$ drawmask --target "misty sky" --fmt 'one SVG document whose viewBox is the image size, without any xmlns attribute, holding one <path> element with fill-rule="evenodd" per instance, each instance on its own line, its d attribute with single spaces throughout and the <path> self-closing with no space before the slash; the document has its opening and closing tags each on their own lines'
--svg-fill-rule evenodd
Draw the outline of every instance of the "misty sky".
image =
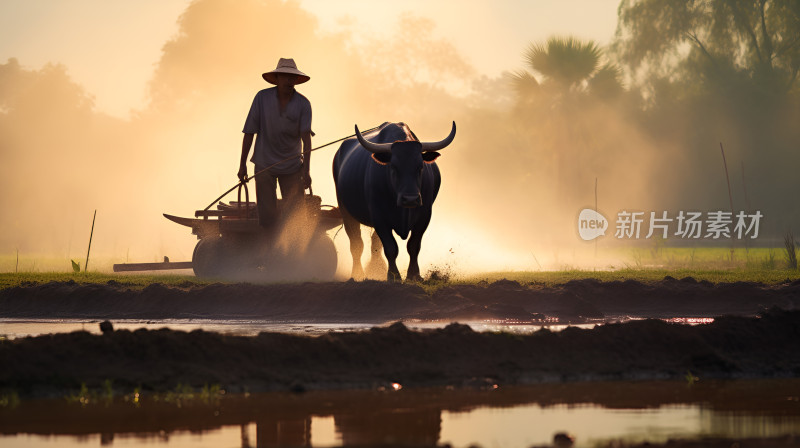
<svg viewBox="0 0 800 448">
<path fill-rule="evenodd" d="M 313 80 L 300 89 L 314 103 L 314 147 L 349 134 L 355 122 L 364 128 L 387 121 L 408 122 L 422 140 L 440 140 L 457 120 L 458 138 L 440 161 L 445 173 L 434 219 L 426 235 L 423 265 L 482 270 L 576 266 L 582 263 L 603 264 L 573 229 L 579 211 L 598 200 L 597 210 L 612 214 L 620 210 L 721 210 L 734 204 L 753 203 L 770 219 L 763 232 L 775 241 L 797 220 L 797 209 L 784 206 L 785 191 L 796 191 L 797 103 L 794 94 L 764 98 L 757 82 L 747 88 L 702 90 L 702 70 L 654 90 L 659 104 L 643 110 L 639 95 L 655 84 L 616 89 L 591 82 L 564 101 L 546 74 L 538 72 L 543 94 L 534 100 L 515 90 L 508 74 L 530 69 L 523 56 L 531 43 L 542 44 L 552 37 L 571 36 L 605 46 L 615 37 L 619 0 L 508 0 L 502 1 L 411 0 L 396 2 L 357 0 L 63 0 L 1 0 L 0 5 L 0 63 L 4 68 L 5 103 L 0 106 L 0 191 L 0 208 L 16 212 L 0 215 L 0 269 L 15 269 L 16 259 L 2 256 L 18 252 L 29 257 L 23 269 L 33 269 L 37 254 L 53 258 L 59 269 L 71 269 L 69 261 L 83 251 L 94 210 L 99 210 L 93 252 L 117 261 L 189 260 L 196 240 L 187 230 L 160 217 L 165 212 L 186 217 L 237 182 L 242 120 L 255 92 L 266 87 L 259 73 L 273 69 L 279 57 L 294 57 Z M 336 150 L 332 146 L 311 158 L 314 192 L 328 205 L 336 202 L 330 163 Z M 732 192 L 730 196 L 718 149 L 724 141 Z M 491 151 L 496 160 L 513 159 L 513 164 L 475 164 Z M 332 235 L 341 254 L 347 252 L 345 235 Z M 611 253 L 607 264 L 627 261 Z M 481 219 L 475 219 L 474 208 L 484 207 Z"/>
<path fill-rule="evenodd" d="M 301 0 L 286 4 L 233 1 L 142 0 L 138 2 L 79 0 L 68 1 L 0 1 L 0 59 L 8 68 L 9 81 L 20 102 L 6 121 L 4 189 L 0 204 L 19 208 L 17 198 L 25 194 L 25 209 L 4 217 L 0 253 L 46 254 L 63 268 L 81 252 L 94 210 L 99 210 L 92 253 L 119 261 L 189 260 L 196 240 L 187 230 L 160 217 L 165 212 L 187 217 L 235 183 L 241 144 L 241 124 L 254 92 L 266 86 L 258 74 L 274 67 L 278 57 L 294 57 L 314 81 L 301 90 L 314 100 L 315 144 L 332 141 L 352 131 L 354 122 L 366 126 L 389 120 L 406 121 L 424 141 L 444 138 L 453 120 L 460 122 L 458 142 L 445 154 L 446 178 L 437 203 L 437 217 L 427 232 L 423 265 L 492 270 L 562 264 L 565 257 L 575 258 L 575 251 L 551 246 L 556 237 L 578 245 L 583 243 L 564 226 L 584 204 L 600 169 L 604 204 L 619 202 L 628 208 L 648 199 L 648 140 L 611 110 L 582 107 L 581 116 L 587 129 L 603 129 L 592 137 L 593 157 L 574 157 L 552 148 L 580 149 L 585 133 L 560 132 L 569 128 L 526 115 L 522 128 L 505 114 L 512 99 L 505 73 L 525 69 L 523 54 L 528 46 L 562 34 L 605 45 L 614 37 L 618 0 L 522 1 L 469 1 L 469 11 L 458 1 L 404 1 L 401 8 L 389 2 Z M 316 153 L 311 164 L 314 192 L 328 205 L 336 202 L 330 170 L 334 149 Z M 488 148 L 515 154 L 520 162 L 508 169 L 480 173 L 491 189 L 474 182 L 475 158 Z M 493 221 L 462 219 L 467 212 L 490 197 L 496 210 L 513 210 L 513 214 L 489 213 Z M 57 115 L 43 132 L 36 116 L 46 100 Z M 94 96 L 95 112 L 73 113 L 85 92 Z M 332 235 L 341 255 L 348 253 L 345 235 Z M 410 62 L 399 71 L 391 63 L 400 57 Z M 47 63 L 62 64 L 66 71 L 43 69 Z M 348 257 L 340 256 L 340 268 L 347 271 Z M 25 82 L 47 80 L 28 90 Z M 59 226 L 50 225 L 52 215 L 59 216 Z M 33 269 L 34 255 L 22 268 Z M 44 152 L 52 163 L 40 165 Z M 44 179 L 30 187 L 25 180 Z M 125 120 L 133 109 L 136 119 Z M 548 209 L 546 218 L 536 210 Z M 609 163 L 624 158 L 625 164 Z"/>
<path fill-rule="evenodd" d="M 142 0 L 134 2 L 98 0 L 3 0 L 0 4 L 0 60 L 4 63 L 11 57 L 16 57 L 24 68 L 38 69 L 48 62 L 65 64 L 70 76 L 95 96 L 96 110 L 125 118 L 131 110 L 145 107 L 145 88 L 160 57 L 163 44 L 177 32 L 176 20 L 191 1 L 187 0 Z M 458 0 L 406 0 L 392 3 L 367 0 L 299 0 L 300 5 L 317 16 L 322 29 L 330 32 L 351 29 L 354 37 L 386 33 L 385 23 L 393 22 L 404 11 L 436 21 L 436 36 L 448 39 L 476 69 L 478 73 L 494 77 L 507 70 L 515 70 L 521 67 L 521 54 L 531 41 L 541 41 L 554 34 L 571 34 L 606 45 L 615 31 L 618 0 L 515 0 L 469 1 L 469 10 Z M 272 61 L 265 61 L 265 67 L 272 65 Z"/>
</svg>

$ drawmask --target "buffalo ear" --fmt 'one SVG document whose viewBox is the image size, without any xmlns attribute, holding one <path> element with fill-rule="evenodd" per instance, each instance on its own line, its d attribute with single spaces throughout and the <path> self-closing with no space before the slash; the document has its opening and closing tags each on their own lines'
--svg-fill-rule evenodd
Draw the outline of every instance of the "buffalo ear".
<svg viewBox="0 0 800 448">
<path fill-rule="evenodd" d="M 391 153 L 372 153 L 372 159 L 381 165 L 387 165 L 390 163 L 391 157 Z"/>
<path fill-rule="evenodd" d="M 440 153 L 432 151 L 428 151 L 430 152 L 424 152 L 422 155 L 424 162 L 429 163 L 433 163 L 440 155 Z"/>
</svg>

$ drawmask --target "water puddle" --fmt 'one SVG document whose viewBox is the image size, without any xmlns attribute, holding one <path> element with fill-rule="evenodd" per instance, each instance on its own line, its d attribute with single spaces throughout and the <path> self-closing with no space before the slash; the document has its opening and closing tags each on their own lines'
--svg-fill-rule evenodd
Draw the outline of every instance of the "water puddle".
<svg viewBox="0 0 800 448">
<path fill-rule="evenodd" d="M 330 332 L 342 332 L 365 331 L 377 326 L 386 325 L 386 322 L 328 323 L 290 321 L 215 319 L 158 319 L 150 320 L 128 319 L 116 319 L 112 321 L 115 329 L 123 329 L 132 331 L 140 329 L 156 330 L 165 328 L 180 331 L 188 331 L 201 330 L 241 336 L 254 336 L 262 332 L 274 332 L 292 334 L 320 335 Z M 100 335 L 99 320 L 83 319 L 21 319 L 1 318 L 0 323 L 0 338 L 13 339 L 31 336 L 79 331 L 85 331 Z M 626 316 L 570 325 L 555 323 L 536 324 L 502 319 L 458 322 L 467 325 L 477 332 L 504 332 L 518 334 L 530 334 L 545 328 L 556 333 L 568 327 L 590 329 L 599 325 L 637 320 Z M 404 325 L 413 330 L 437 329 L 446 327 L 452 321 L 405 320 Z M 690 325 L 706 324 L 714 322 L 713 318 L 678 318 L 663 319 L 668 322 Z"/>
<path fill-rule="evenodd" d="M 261 332 L 275 332 L 293 334 L 321 335 L 330 332 L 341 332 L 364 331 L 386 323 L 380 322 L 344 323 L 324 323 L 280 322 L 264 320 L 179 319 L 139 320 L 123 319 L 112 321 L 115 329 L 135 330 L 142 329 L 154 330 L 166 328 L 181 331 L 201 330 L 243 336 L 254 336 Z M 100 335 L 99 320 L 71 319 L 0 319 L 0 337 L 11 339 L 48 334 L 86 331 Z M 494 320 L 488 321 L 465 321 L 460 323 L 468 325 L 476 332 L 503 332 L 527 334 L 542 329 L 545 325 L 534 325 L 512 321 Z M 403 321 L 407 327 L 414 330 L 444 328 L 450 321 L 413 321 Z M 553 324 L 545 326 L 552 331 L 560 331 L 569 326 Z M 578 328 L 593 328 L 597 323 L 571 325 Z"/>
<path fill-rule="evenodd" d="M 692 385 L 676 382 L 628 382 L 559 384 L 502 388 L 494 390 L 458 389 L 313 392 L 302 394 L 269 394 L 226 396 L 210 400 L 169 401 L 163 397 L 144 397 L 138 404 L 119 398 L 82 405 L 64 400 L 24 400 L 15 407 L 0 408 L 0 447 L 94 447 L 98 446 L 221 447 L 262 447 L 285 446 L 325 447 L 344 446 L 430 446 L 449 443 L 454 447 L 521 447 L 552 444 L 554 435 L 562 431 L 574 437 L 576 447 L 592 447 L 617 441 L 662 443 L 675 438 L 723 437 L 732 439 L 769 438 L 800 434 L 800 379 L 747 381 L 701 382 Z"/>
</svg>

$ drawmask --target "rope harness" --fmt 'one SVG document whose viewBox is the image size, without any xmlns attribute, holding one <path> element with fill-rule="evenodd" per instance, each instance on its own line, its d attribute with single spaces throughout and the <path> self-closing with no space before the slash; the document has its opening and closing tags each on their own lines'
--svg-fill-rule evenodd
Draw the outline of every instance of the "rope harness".
<svg viewBox="0 0 800 448">
<path fill-rule="evenodd" d="M 252 176 L 246 176 L 244 180 L 239 182 L 217 198 L 202 210 L 207 211 L 220 200 L 226 196 L 234 190 L 238 188 L 238 200 L 239 208 L 241 208 L 241 196 L 242 188 L 244 188 L 246 200 L 246 212 L 249 212 L 249 192 L 246 184 L 253 178 L 275 166 L 298 157 L 302 156 L 302 153 L 287 158 L 273 164 L 259 171 Z M 308 152 L 313 152 L 331 145 L 356 136 L 356 133 L 348 136 L 338 139 L 312 149 Z M 363 131 L 362 135 L 375 130 L 381 126 L 377 126 L 370 129 Z"/>
</svg>

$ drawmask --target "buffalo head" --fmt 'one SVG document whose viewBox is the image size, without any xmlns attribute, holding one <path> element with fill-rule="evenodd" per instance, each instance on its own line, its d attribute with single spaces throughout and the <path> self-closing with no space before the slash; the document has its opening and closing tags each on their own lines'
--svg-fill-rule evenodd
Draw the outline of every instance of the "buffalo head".
<svg viewBox="0 0 800 448">
<path fill-rule="evenodd" d="M 360 144 L 367 150 L 372 153 L 372 157 L 378 164 L 389 166 L 389 176 L 391 185 L 397 197 L 397 206 L 411 208 L 422 206 L 421 186 L 425 163 L 433 163 L 440 155 L 437 151 L 446 147 L 453 141 L 456 131 L 456 125 L 453 121 L 451 132 L 445 139 L 438 142 L 421 142 L 411 139 L 404 141 L 397 141 L 393 143 L 374 143 L 366 140 L 361 134 L 356 124 L 355 129 L 356 135 Z"/>
</svg>

